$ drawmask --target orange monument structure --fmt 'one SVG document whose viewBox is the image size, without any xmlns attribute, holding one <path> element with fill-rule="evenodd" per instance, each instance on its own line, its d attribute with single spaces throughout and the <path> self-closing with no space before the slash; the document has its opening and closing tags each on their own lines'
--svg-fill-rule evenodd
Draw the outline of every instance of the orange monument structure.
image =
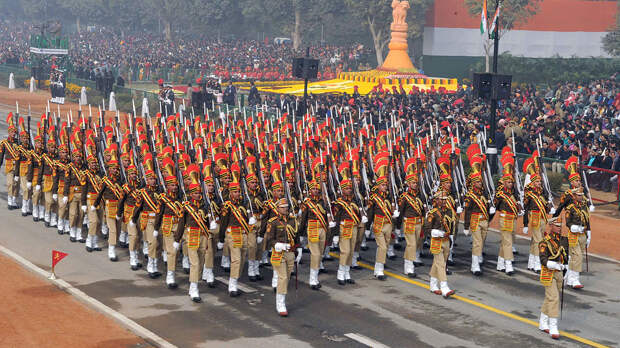
<svg viewBox="0 0 620 348">
<path fill-rule="evenodd" d="M 393 21 L 391 25 L 391 40 L 389 44 L 389 52 L 383 64 L 379 69 L 389 71 L 396 71 L 416 73 L 418 72 L 414 66 L 408 54 L 407 34 L 408 26 L 406 21 L 407 11 L 410 8 L 409 1 L 405 1 L 393 0 L 391 5 L 393 9 Z"/>
</svg>

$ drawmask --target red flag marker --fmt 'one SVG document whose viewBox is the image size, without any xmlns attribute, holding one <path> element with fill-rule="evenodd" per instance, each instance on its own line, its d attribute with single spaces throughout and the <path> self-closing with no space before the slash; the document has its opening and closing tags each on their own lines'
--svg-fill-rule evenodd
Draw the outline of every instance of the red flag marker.
<svg viewBox="0 0 620 348">
<path fill-rule="evenodd" d="M 52 250 L 52 270 L 51 274 L 50 279 L 56 279 L 55 270 L 55 265 L 68 255 L 67 253 L 61 252 L 56 250 Z"/>
</svg>

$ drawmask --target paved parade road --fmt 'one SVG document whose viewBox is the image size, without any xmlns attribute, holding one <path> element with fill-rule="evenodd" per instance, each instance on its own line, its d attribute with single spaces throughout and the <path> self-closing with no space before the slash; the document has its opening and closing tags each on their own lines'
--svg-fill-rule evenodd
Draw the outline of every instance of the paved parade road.
<svg viewBox="0 0 620 348">
<path fill-rule="evenodd" d="M 620 339 L 620 296 L 617 290 L 620 286 L 620 264 L 590 257 L 589 272 L 582 275 L 583 291 L 565 290 L 563 317 L 559 324 L 564 336 L 557 342 L 537 330 L 537 323 L 544 292 L 536 274 L 526 271 L 529 241 L 517 239 L 516 275 L 510 277 L 494 270 L 499 238 L 497 234 L 490 233 L 487 243 L 484 276 L 476 279 L 469 271 L 469 237 L 458 235 L 454 272 L 448 279 L 457 296 L 447 300 L 430 293 L 427 288 L 431 258 L 424 259 L 425 266 L 417 268 L 418 278 L 412 280 L 402 277 L 402 251 L 396 251 L 399 257 L 386 265 L 387 280 L 383 282 L 374 279 L 371 268 L 374 263 L 375 243 L 369 243 L 370 249 L 362 254 L 364 269 L 352 272 L 356 285 L 338 286 L 335 276 L 337 260 L 325 263 L 330 273 L 320 275 L 322 291 L 310 291 L 308 283 L 309 254 L 304 254 L 297 289 L 293 278 L 287 298 L 288 318 L 280 318 L 275 311 L 275 296 L 270 287 L 271 268 L 261 268 L 266 280 L 251 284 L 245 275 L 240 281 L 249 291 L 236 298 L 229 298 L 225 284 L 218 282 L 216 289 L 208 289 L 204 283 L 200 284 L 203 304 L 195 304 L 189 300 L 187 275 L 177 271 L 179 288 L 175 290 L 166 289 L 164 279 L 150 280 L 144 270 L 134 272 L 129 269 L 127 249 L 118 249 L 119 263 L 108 262 L 106 252 L 86 253 L 83 244 L 69 242 L 67 235 L 59 236 L 54 229 L 46 229 L 42 223 L 35 224 L 30 217 L 22 218 L 19 210 L 11 211 L 6 210 L 5 177 L 2 173 L 0 195 L 0 244 L 46 270 L 50 269 L 51 249 L 58 249 L 70 255 L 57 266 L 58 276 L 84 293 L 126 316 L 170 343 L 181 347 L 198 346 L 212 347 L 243 346 L 301 347 L 306 346 L 387 347 L 539 347 L 543 346 L 574 347 L 593 345 L 617 346 Z M 1 123 L 0 137 L 6 137 L 6 124 Z M 216 276 L 227 276 L 217 268 Z"/>
</svg>

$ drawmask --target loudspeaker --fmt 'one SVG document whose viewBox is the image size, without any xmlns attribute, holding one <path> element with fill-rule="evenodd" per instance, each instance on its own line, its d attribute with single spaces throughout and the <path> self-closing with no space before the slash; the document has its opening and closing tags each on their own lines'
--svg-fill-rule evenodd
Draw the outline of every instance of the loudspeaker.
<svg viewBox="0 0 620 348">
<path fill-rule="evenodd" d="M 505 99 L 509 99 L 511 91 L 511 85 L 512 75 L 501 75 L 497 74 L 493 76 L 493 95 L 494 99 L 500 100 Z"/>
<path fill-rule="evenodd" d="M 303 78 L 304 62 L 304 58 L 293 58 L 292 67 L 292 72 L 293 76 L 299 78 Z"/>
<path fill-rule="evenodd" d="M 292 69 L 293 76 L 298 78 L 307 79 L 313 79 L 317 77 L 318 73 L 319 64 L 319 60 L 315 59 L 305 58 L 293 58 Z"/>
<path fill-rule="evenodd" d="M 474 96 L 478 98 L 490 99 L 492 95 L 493 79 L 491 73 L 474 73 L 472 86 L 474 90 Z"/>
</svg>

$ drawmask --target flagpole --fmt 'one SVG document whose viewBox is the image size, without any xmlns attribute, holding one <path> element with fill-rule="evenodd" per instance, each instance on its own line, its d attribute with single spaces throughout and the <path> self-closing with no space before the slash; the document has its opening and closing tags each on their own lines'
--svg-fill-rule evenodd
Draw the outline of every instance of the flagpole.
<svg viewBox="0 0 620 348">
<path fill-rule="evenodd" d="M 55 274 L 55 267 L 56 266 L 52 265 L 52 268 L 50 276 L 47 278 L 51 280 L 56 280 L 57 278 Z"/>
<path fill-rule="evenodd" d="M 492 173 L 497 173 L 498 166 L 497 165 L 497 154 L 498 152 L 496 144 L 496 125 L 497 99 L 496 86 L 493 84 L 492 88 L 489 120 L 490 128 L 490 137 L 488 138 L 487 155 L 488 155 Z M 497 15 L 494 19 L 494 29 L 493 36 L 494 44 L 493 67 L 492 73 L 496 75 L 498 71 L 498 56 L 499 34 L 499 13 L 498 9 L 500 5 L 500 0 L 496 0 L 496 11 Z"/>
</svg>

